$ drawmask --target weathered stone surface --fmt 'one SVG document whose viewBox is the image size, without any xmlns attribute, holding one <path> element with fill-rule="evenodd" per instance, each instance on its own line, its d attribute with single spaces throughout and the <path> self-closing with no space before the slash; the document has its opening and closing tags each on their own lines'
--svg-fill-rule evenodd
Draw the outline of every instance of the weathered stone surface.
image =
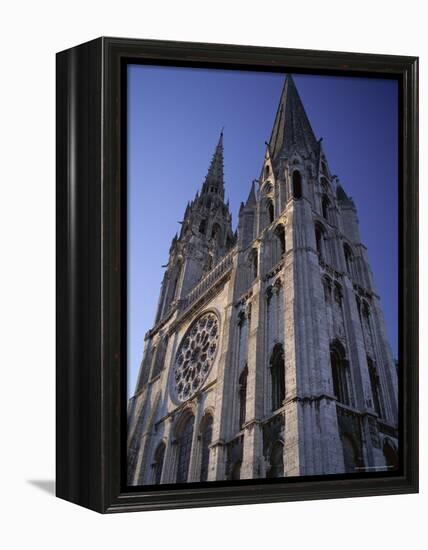
<svg viewBox="0 0 428 550">
<path fill-rule="evenodd" d="M 315 139 L 292 79 L 287 78 L 270 143 L 267 147 L 257 192 L 252 184 L 248 198 L 241 206 L 237 235 L 233 234 L 229 208 L 224 202 L 222 135 L 201 191 L 187 206 L 181 232 L 172 241 L 170 257 L 161 289 L 155 327 L 148 333 L 135 395 L 130 399 L 128 432 L 129 484 L 175 483 L 179 471 L 185 469 L 188 481 L 200 481 L 203 463 L 208 481 L 225 479 L 315 475 L 381 470 L 393 467 L 397 451 L 397 376 L 365 248 L 360 241 L 356 208 L 336 178 L 331 176 L 320 142 Z M 213 341 L 208 329 L 200 328 L 188 346 L 179 347 L 188 330 L 209 311 L 218 319 L 214 360 L 204 361 Z M 180 361 L 189 361 L 179 382 L 175 379 L 174 368 L 182 349 L 186 351 Z M 185 399 L 178 399 L 176 384 L 185 382 L 188 375 L 189 389 Z M 204 365 L 210 365 L 201 383 L 193 383 Z M 161 465 L 155 462 L 159 445 L 165 446 Z M 194 430 L 185 434 L 191 418 Z"/>
</svg>

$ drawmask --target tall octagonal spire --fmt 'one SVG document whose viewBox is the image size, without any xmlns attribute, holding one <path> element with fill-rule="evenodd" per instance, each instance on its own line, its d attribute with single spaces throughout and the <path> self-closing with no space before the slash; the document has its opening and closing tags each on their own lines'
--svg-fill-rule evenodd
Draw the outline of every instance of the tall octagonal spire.
<svg viewBox="0 0 428 550">
<path fill-rule="evenodd" d="M 319 147 L 313 131 L 292 77 L 289 73 L 285 80 L 269 144 L 270 153 L 273 161 L 275 161 L 280 157 L 287 157 L 294 151 L 307 155 L 313 152 L 317 152 Z"/>
</svg>

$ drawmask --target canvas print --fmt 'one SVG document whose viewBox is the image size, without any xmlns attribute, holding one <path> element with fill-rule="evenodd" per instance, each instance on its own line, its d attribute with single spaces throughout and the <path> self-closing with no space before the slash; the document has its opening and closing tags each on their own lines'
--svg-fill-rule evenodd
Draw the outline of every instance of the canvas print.
<svg viewBox="0 0 428 550">
<path fill-rule="evenodd" d="M 127 478 L 129 486 L 142 486 L 333 475 L 363 476 L 373 472 L 393 473 L 399 467 L 398 406 L 398 91 L 397 80 L 135 65 L 127 66 L 128 230 L 127 270 L 128 390 Z"/>
</svg>

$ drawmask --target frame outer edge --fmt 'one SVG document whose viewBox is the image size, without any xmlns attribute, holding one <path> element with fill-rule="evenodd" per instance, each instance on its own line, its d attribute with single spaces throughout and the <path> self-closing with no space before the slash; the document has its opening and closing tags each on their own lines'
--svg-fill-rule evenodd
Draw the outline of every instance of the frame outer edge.
<svg viewBox="0 0 428 550">
<path fill-rule="evenodd" d="M 100 252 L 101 234 L 101 138 L 101 40 L 99 39 L 57 54 L 57 111 L 56 115 L 57 157 L 56 187 L 57 191 L 56 215 L 57 233 L 57 313 L 56 320 L 57 342 L 56 370 L 57 406 L 56 430 L 57 438 L 56 463 L 56 496 L 96 511 L 102 511 L 101 494 L 102 480 L 101 457 L 101 377 L 102 367 L 99 341 L 101 333 L 101 256 Z"/>
<path fill-rule="evenodd" d="M 417 358 L 417 307 L 418 287 L 417 261 L 418 89 L 417 58 L 361 54 L 153 41 L 100 38 L 57 55 L 57 406 L 57 496 L 100 512 L 113 512 L 181 508 L 190 507 L 411 493 L 418 491 Z M 407 125 L 403 144 L 406 163 L 403 168 L 410 192 L 402 207 L 408 233 L 403 236 L 409 266 L 405 274 L 410 330 L 405 333 L 412 368 L 406 371 L 406 388 L 416 399 L 407 403 L 408 454 L 405 475 L 399 478 L 365 480 L 332 480 L 309 482 L 200 488 L 192 487 L 155 492 L 143 491 L 136 493 L 123 492 L 121 485 L 121 454 L 117 447 L 122 438 L 120 416 L 123 410 L 121 387 L 120 322 L 120 185 L 120 102 L 119 88 L 120 60 L 126 56 L 135 58 L 136 52 L 141 54 L 141 59 L 169 62 L 174 58 L 190 65 L 205 62 L 207 66 L 230 65 L 238 70 L 245 65 L 251 68 L 250 56 L 254 56 L 253 68 L 279 71 L 287 58 L 292 61 L 289 66 L 317 72 L 372 73 L 407 77 L 404 111 Z M 64 72 L 68 72 L 68 81 L 64 83 Z"/>
</svg>

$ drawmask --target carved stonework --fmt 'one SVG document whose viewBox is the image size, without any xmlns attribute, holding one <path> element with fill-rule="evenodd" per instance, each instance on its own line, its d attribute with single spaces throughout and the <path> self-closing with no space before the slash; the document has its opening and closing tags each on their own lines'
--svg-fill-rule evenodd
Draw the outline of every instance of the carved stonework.
<svg viewBox="0 0 428 550">
<path fill-rule="evenodd" d="M 221 135 L 204 181 L 197 195 L 187 203 L 178 234 L 171 241 L 153 328 L 147 333 L 136 391 L 129 405 L 128 457 L 131 483 L 152 484 L 154 468 L 160 483 L 193 482 L 257 477 L 310 476 L 374 470 L 382 466 L 383 438 L 387 436 L 397 442 L 397 370 L 390 353 L 380 306 L 371 284 L 370 266 L 359 235 L 356 208 L 330 170 L 323 147 L 312 131 L 292 78 L 286 78 L 270 141 L 261 157 L 262 175 L 252 183 L 248 197 L 241 207 L 234 230 L 223 177 L 223 139 Z M 153 455 L 161 443 L 165 445 L 164 465 Z M 369 358 L 377 369 L 368 369 Z"/>
<path fill-rule="evenodd" d="M 174 378 L 176 395 L 180 401 L 184 401 L 194 395 L 204 382 L 214 361 L 217 351 L 219 335 L 219 322 L 217 317 L 214 313 L 210 312 L 203 315 L 192 324 L 184 335 L 177 352 L 174 363 Z"/>
</svg>

